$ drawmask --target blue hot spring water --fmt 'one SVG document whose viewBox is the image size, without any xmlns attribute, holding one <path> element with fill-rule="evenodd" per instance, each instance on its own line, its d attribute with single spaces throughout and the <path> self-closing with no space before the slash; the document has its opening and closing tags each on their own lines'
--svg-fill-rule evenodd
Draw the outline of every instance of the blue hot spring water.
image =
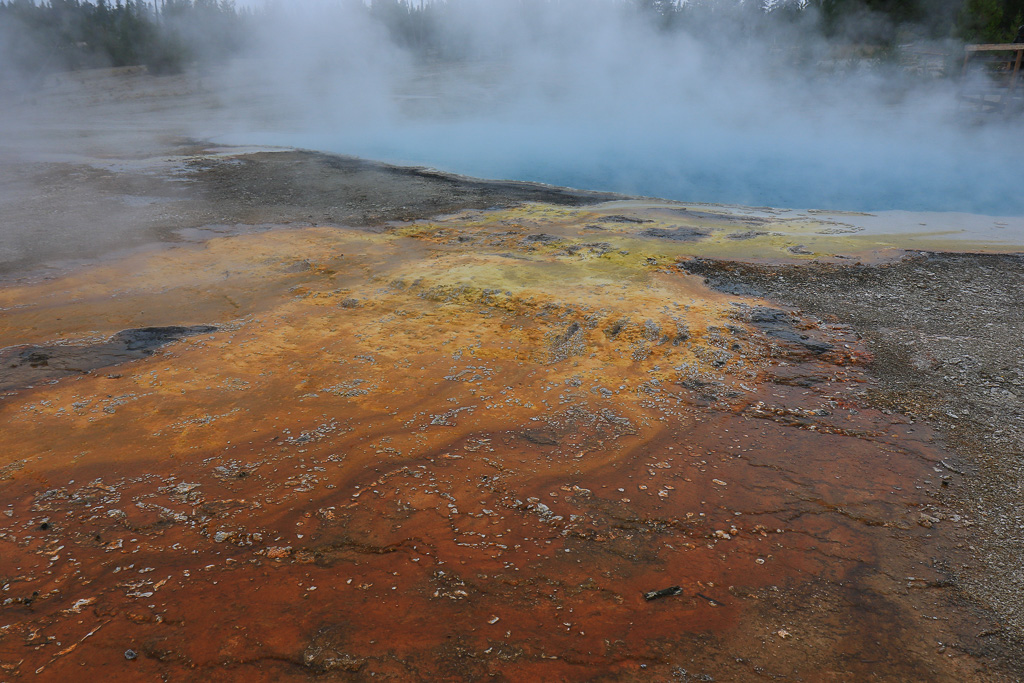
<svg viewBox="0 0 1024 683">
<path fill-rule="evenodd" d="M 1024 129 L 1005 127 L 952 127 L 915 131 L 912 127 L 895 132 L 883 125 L 874 131 L 870 126 L 813 134 L 792 125 L 735 131 L 711 124 L 640 127 L 542 121 L 530 123 L 481 119 L 443 122 L 408 122 L 402 125 L 344 128 L 329 132 L 239 134 L 221 139 L 226 142 L 297 147 L 409 165 L 420 165 L 465 175 L 493 179 L 533 181 L 562 186 L 684 201 L 847 211 L 878 211 L 887 210 L 963 212 L 995 216 L 1024 216 Z"/>
</svg>

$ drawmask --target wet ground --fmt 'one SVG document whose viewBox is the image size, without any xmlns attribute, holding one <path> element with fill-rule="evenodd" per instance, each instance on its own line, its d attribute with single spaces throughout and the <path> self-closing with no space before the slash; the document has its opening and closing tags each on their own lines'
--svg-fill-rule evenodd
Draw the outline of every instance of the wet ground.
<svg viewBox="0 0 1024 683">
<path fill-rule="evenodd" d="M 389 225 L 380 232 L 324 227 L 279 229 L 150 251 L 0 290 L 5 317 L 0 339 L 10 358 L 62 348 L 109 359 L 112 345 L 146 328 L 191 330 L 152 355 L 58 379 L 45 364 L 10 363 L 4 368 L 5 516 L 0 518 L 5 623 L 0 658 L 8 675 L 147 677 L 278 680 L 349 671 L 361 678 L 735 679 L 783 676 L 800 680 L 1002 680 L 996 618 L 967 596 L 955 578 L 963 527 L 934 523 L 932 494 L 962 480 L 927 424 L 870 406 L 869 352 L 854 329 L 757 298 L 716 292 L 665 259 L 665 250 L 693 248 L 686 225 L 668 226 L 614 204 L 584 210 L 543 205 Z M 744 227 L 704 216 L 703 240 Z"/>
<path fill-rule="evenodd" d="M 769 680 L 1009 681 L 1020 679 L 1014 456 L 1019 450 L 1019 256 L 906 253 L 903 248 L 948 249 L 951 229 L 880 230 L 865 216 L 626 201 L 536 185 L 491 183 L 302 152 L 245 152 L 151 142 L 118 147 L 100 132 L 76 148 L 74 165 L 105 171 L 67 182 L 70 161 L 13 156 L 5 185 L 5 279 L 0 292 L 0 680 L 480 680 Z M 75 215 L 75 200 L 95 190 L 102 203 L 153 196 L 152 187 L 176 187 L 166 201 L 127 201 L 140 232 L 120 213 L 110 233 Z M 1013 240 L 991 240 L 977 249 L 1014 252 Z M 51 210 L 34 211 L 32 187 L 49 198 Z M 40 171 L 23 188 L 16 168 Z M 115 244 L 136 249 L 96 259 Z"/>
<path fill-rule="evenodd" d="M 703 274 L 713 286 L 729 290 L 755 291 L 830 319 L 842 318 L 860 331 L 873 358 L 870 369 L 877 382 L 868 395 L 872 403 L 933 424 L 958 459 L 946 465 L 965 474 L 962 487 L 945 486 L 935 498 L 936 515 L 947 520 L 969 520 L 972 532 L 963 546 L 971 557 L 958 567 L 957 578 L 974 598 L 1001 614 L 1003 627 L 998 636 L 1010 649 L 1009 657 L 1020 662 L 1024 611 L 1021 594 L 1020 498 L 1022 473 L 1024 356 L 1020 342 L 1022 323 L 1019 303 L 1024 281 L 1024 265 L 1020 254 L 978 254 L 914 252 L 887 267 L 837 267 L 819 264 L 800 267 L 746 265 L 719 261 L 691 260 L 684 264 L 686 271 Z"/>
</svg>

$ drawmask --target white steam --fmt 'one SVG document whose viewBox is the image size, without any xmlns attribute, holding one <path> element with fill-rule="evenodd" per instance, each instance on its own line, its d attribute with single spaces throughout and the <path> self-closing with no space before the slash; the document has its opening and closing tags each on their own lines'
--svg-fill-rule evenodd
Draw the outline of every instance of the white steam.
<svg viewBox="0 0 1024 683">
<path fill-rule="evenodd" d="M 432 167 L 483 177 L 527 180 L 685 200 L 848 210 L 908 209 L 1024 215 L 1019 168 L 1024 146 L 1020 119 L 978 119 L 959 104 L 954 81 L 911 77 L 893 67 L 876 66 L 829 74 L 821 65 L 829 46 L 811 37 L 812 20 L 769 33 L 740 11 L 671 31 L 660 30 L 647 18 L 615 2 L 463 2 L 450 3 L 444 30 L 450 52 L 469 56 L 457 65 L 437 59 L 426 63 L 392 43 L 385 29 L 356 4 L 309 3 L 275 11 L 264 25 L 251 58 L 239 61 L 230 73 L 231 92 L 244 95 L 230 102 L 225 120 L 235 122 L 226 135 L 223 122 L 208 132 L 225 141 L 296 146 Z"/>
</svg>

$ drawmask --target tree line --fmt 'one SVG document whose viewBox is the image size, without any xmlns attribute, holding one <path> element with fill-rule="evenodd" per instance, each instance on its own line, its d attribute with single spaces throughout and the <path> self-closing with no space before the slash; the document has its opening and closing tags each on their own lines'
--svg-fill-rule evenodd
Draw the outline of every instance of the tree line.
<svg viewBox="0 0 1024 683">
<path fill-rule="evenodd" d="M 197 59 L 220 59 L 235 53 L 242 46 L 247 22 L 253 18 L 253 12 L 238 9 L 231 0 L 98 0 L 94 2 L 79 0 L 51 0 L 44 2 L 29 0 L 0 0 L 0 68 L 12 68 L 26 74 L 93 67 L 146 65 L 154 73 L 176 72 Z"/>
<path fill-rule="evenodd" d="M 886 21 L 892 27 L 910 26 L 926 32 L 933 37 L 953 37 L 969 42 L 1000 43 L 1012 42 L 1024 20 L 1024 0 L 813 0 L 813 4 L 820 11 L 821 21 L 826 34 L 841 28 L 844 24 L 855 23 L 859 19 L 867 19 L 866 24 L 870 27 L 872 18 Z"/>
<path fill-rule="evenodd" d="M 16 68 L 28 73 L 102 66 L 147 65 L 152 73 L 172 73 L 195 61 L 222 60 L 242 50 L 252 22 L 260 20 L 260 12 L 238 7 L 230 0 L 62 0 L 0 0 L 0 68 Z M 665 30 L 684 29 L 714 16 L 759 31 L 767 24 L 807 26 L 808 18 L 825 37 L 863 44 L 890 44 L 905 35 L 928 38 L 956 38 L 970 42 L 1011 42 L 1024 21 L 1024 0 L 685 0 L 621 0 L 619 4 L 630 5 Z M 452 17 L 467 0 L 342 0 L 384 25 L 395 42 L 422 55 L 457 59 L 459 40 L 452 40 Z M 523 13 L 552 0 L 506 0 L 518 3 Z"/>
</svg>

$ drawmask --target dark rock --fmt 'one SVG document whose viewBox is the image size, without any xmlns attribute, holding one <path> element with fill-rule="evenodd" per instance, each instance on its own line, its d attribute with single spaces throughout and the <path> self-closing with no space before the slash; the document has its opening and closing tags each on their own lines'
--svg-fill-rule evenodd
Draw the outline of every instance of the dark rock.
<svg viewBox="0 0 1024 683">
<path fill-rule="evenodd" d="M 808 335 L 800 333 L 794 326 L 794 317 L 784 311 L 760 306 L 751 309 L 749 316 L 750 322 L 760 328 L 769 336 L 783 341 L 801 346 L 814 354 L 821 354 L 833 350 L 833 345 L 827 342 L 814 339 Z"/>
<path fill-rule="evenodd" d="M 608 216 L 597 218 L 598 222 L 613 223 L 640 224 L 653 222 L 653 220 L 636 218 L 623 215 L 610 215 Z"/>
<path fill-rule="evenodd" d="M 650 601 L 665 597 L 674 596 L 682 594 L 684 590 L 679 586 L 673 586 L 663 589 L 650 591 L 643 594 L 645 600 Z"/>
<path fill-rule="evenodd" d="M 629 320 L 620 320 L 615 322 L 607 328 L 605 328 L 604 333 L 609 340 L 613 340 L 619 336 L 619 335 L 629 324 Z"/>
<path fill-rule="evenodd" d="M 522 239 L 523 243 L 536 243 L 549 244 L 555 242 L 561 241 L 561 237 L 543 233 L 542 233 L 528 235 Z"/>
<path fill-rule="evenodd" d="M 708 236 L 708 233 L 694 228 L 684 227 L 679 227 L 671 229 L 649 228 L 640 232 L 640 236 L 675 241 L 697 241 Z"/>
<path fill-rule="evenodd" d="M 749 318 L 752 323 L 760 325 L 772 324 L 791 325 L 792 321 L 791 317 L 784 311 L 761 306 L 757 306 L 751 310 Z"/>
<path fill-rule="evenodd" d="M 747 240 L 756 238 L 756 237 L 768 235 L 770 233 L 763 231 L 750 230 L 743 232 L 727 234 L 727 239 L 736 240 Z"/>
<path fill-rule="evenodd" d="M 187 327 L 181 326 L 150 327 L 130 329 L 119 332 L 113 337 L 112 342 L 117 343 L 123 343 L 126 351 L 137 351 L 150 356 L 157 348 L 186 337 L 215 332 L 218 328 L 208 325 L 196 325 Z"/>
<path fill-rule="evenodd" d="M 16 389 L 39 382 L 79 374 L 87 374 L 93 370 L 151 356 L 159 348 L 186 337 L 215 332 L 218 328 L 208 325 L 148 327 L 124 330 L 114 335 L 109 341 L 86 345 L 68 345 L 56 343 L 52 345 L 11 347 L 0 351 L 0 391 Z"/>
</svg>

